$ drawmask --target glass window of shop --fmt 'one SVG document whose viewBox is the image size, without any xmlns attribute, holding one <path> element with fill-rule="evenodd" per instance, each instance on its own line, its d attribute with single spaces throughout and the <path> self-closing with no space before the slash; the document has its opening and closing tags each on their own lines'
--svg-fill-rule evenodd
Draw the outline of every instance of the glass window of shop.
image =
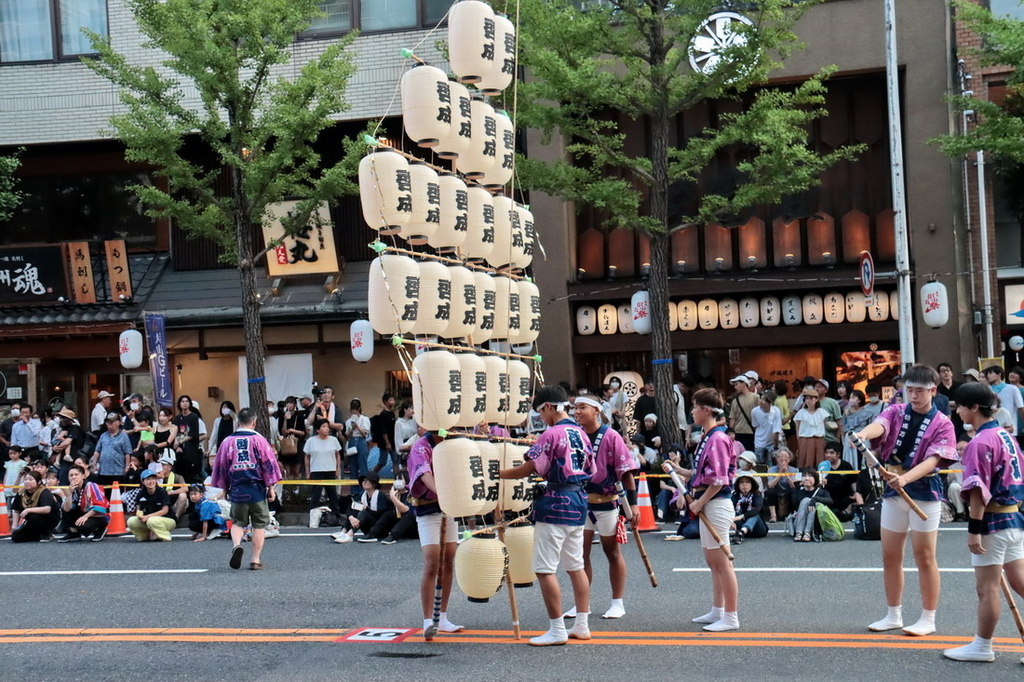
<svg viewBox="0 0 1024 682">
<path fill-rule="evenodd" d="M 15 363 L 0 362 L 0 419 L 6 418 L 11 404 L 16 402 L 32 400 L 29 390 L 29 377 L 28 365 Z"/>
</svg>

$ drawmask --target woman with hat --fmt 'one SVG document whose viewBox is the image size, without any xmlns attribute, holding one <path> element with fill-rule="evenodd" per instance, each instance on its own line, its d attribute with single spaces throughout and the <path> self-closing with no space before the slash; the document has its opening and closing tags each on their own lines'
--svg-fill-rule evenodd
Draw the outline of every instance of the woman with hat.
<svg viewBox="0 0 1024 682">
<path fill-rule="evenodd" d="M 74 458 L 85 443 L 85 433 L 77 422 L 75 413 L 68 406 L 63 406 L 56 416 L 59 422 L 59 428 L 55 436 L 52 451 L 56 455 L 59 468 L 58 475 L 59 484 L 65 487 L 68 483 L 68 473 L 74 462 Z"/>
<path fill-rule="evenodd" d="M 734 508 L 733 527 L 736 531 L 733 542 L 740 545 L 747 536 L 758 538 L 767 536 L 768 529 L 762 517 L 764 502 L 760 489 L 759 483 L 752 471 L 739 471 L 734 479 L 733 484 L 732 503 Z"/>
<path fill-rule="evenodd" d="M 829 412 L 820 406 L 820 399 L 817 390 L 812 386 L 805 386 L 802 391 L 803 406 L 796 414 L 792 420 L 796 423 L 798 447 L 796 464 L 799 469 L 815 468 L 824 457 L 825 433 L 825 422 L 829 417 Z"/>
<path fill-rule="evenodd" d="M 375 472 L 371 471 L 359 477 L 359 484 L 363 491 L 358 501 L 353 503 L 350 512 L 358 512 L 357 515 L 348 514 L 340 532 L 332 536 L 337 544 L 345 544 L 353 542 L 355 531 L 359 529 L 363 529 L 363 537 L 359 538 L 358 542 L 377 542 L 379 538 L 369 534 L 370 529 L 383 517 L 385 513 L 393 508 L 393 504 L 387 495 L 380 490 L 380 482 L 379 475 Z"/>
</svg>

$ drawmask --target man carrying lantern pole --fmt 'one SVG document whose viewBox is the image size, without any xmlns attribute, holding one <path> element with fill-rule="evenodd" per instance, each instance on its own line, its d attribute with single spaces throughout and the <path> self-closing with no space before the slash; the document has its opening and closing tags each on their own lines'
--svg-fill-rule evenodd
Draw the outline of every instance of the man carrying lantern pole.
<svg viewBox="0 0 1024 682">
<path fill-rule="evenodd" d="M 520 466 L 502 470 L 499 477 L 503 479 L 520 479 L 536 473 L 546 479 L 547 485 L 543 494 L 534 501 L 535 534 L 533 567 L 539 583 L 550 623 L 547 633 L 529 640 L 535 646 L 565 645 L 569 638 L 589 640 L 589 583 L 583 562 L 583 529 L 588 510 L 585 487 L 594 473 L 594 458 L 589 438 L 567 414 L 568 395 L 560 386 L 542 386 L 535 394 L 532 405 L 548 428 L 525 454 L 526 462 Z M 562 616 L 561 592 L 556 573 L 559 562 L 568 573 L 573 587 L 577 617 L 574 627 L 567 632 Z"/>
</svg>

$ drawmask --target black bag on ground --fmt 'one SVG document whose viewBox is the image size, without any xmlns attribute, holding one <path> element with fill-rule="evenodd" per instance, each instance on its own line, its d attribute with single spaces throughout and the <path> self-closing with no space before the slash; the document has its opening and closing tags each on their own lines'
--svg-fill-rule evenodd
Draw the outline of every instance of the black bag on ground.
<svg viewBox="0 0 1024 682">
<path fill-rule="evenodd" d="M 854 535 L 856 539 L 863 540 L 880 540 L 880 523 L 882 503 L 880 500 L 876 500 L 863 505 L 854 505 L 853 510 Z"/>
</svg>

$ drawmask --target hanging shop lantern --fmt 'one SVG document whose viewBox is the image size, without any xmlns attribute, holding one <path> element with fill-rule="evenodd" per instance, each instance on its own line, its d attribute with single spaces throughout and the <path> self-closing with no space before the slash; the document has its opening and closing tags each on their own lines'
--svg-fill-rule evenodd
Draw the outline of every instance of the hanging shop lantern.
<svg viewBox="0 0 1024 682">
<path fill-rule="evenodd" d="M 533 394 L 530 368 L 526 363 L 520 360 L 511 360 L 508 364 L 509 388 L 509 404 L 507 414 L 503 414 L 503 419 L 498 421 L 503 425 L 510 427 L 521 425 L 528 417 L 531 407 Z"/>
<path fill-rule="evenodd" d="M 471 335 L 471 340 L 474 345 L 479 345 L 489 340 L 493 335 L 496 322 L 495 318 L 497 301 L 496 296 L 496 286 L 494 278 L 486 272 L 476 270 L 473 274 L 476 282 L 477 301 L 476 322 L 476 328 Z"/>
<path fill-rule="evenodd" d="M 511 262 L 512 240 L 512 225 L 515 205 L 512 199 L 503 195 L 497 195 L 493 197 L 494 213 L 494 240 L 493 249 L 487 259 L 488 263 L 495 269 L 503 268 Z"/>
<path fill-rule="evenodd" d="M 1008 347 L 1014 352 L 1018 352 L 1024 349 L 1024 337 L 1018 335 L 1014 335 L 1009 338 L 1007 342 Z"/>
<path fill-rule="evenodd" d="M 433 431 L 450 429 L 456 425 L 461 417 L 463 391 L 459 359 L 455 354 L 445 350 L 431 350 L 416 357 L 413 362 L 414 370 L 412 380 L 414 401 L 417 411 L 417 423 L 427 430 Z"/>
<path fill-rule="evenodd" d="M 480 261 L 488 258 L 494 249 L 494 199 L 490 193 L 481 186 L 474 184 L 469 184 L 467 189 L 468 201 L 468 230 L 466 239 L 463 245 L 463 253 L 469 260 Z"/>
<path fill-rule="evenodd" d="M 527 524 L 505 528 L 504 540 L 509 556 L 508 572 L 514 588 L 522 588 L 532 586 L 536 578 L 532 565 L 534 550 L 534 526 Z"/>
<path fill-rule="evenodd" d="M 499 476 L 502 465 L 502 454 L 497 445 L 488 441 L 478 440 L 476 442 L 484 468 L 485 497 L 483 507 L 479 514 L 484 515 L 495 511 L 500 499 L 500 488 L 501 480 Z"/>
<path fill-rule="evenodd" d="M 452 103 L 448 77 L 442 69 L 422 63 L 416 63 L 403 74 L 400 82 L 403 122 L 407 136 L 420 147 L 433 148 L 450 132 L 452 118 Z"/>
<path fill-rule="evenodd" d="M 758 326 L 760 317 L 760 305 L 758 299 L 751 297 L 745 297 L 739 301 L 739 309 L 740 325 L 744 328 L 753 328 Z"/>
<path fill-rule="evenodd" d="M 616 307 L 611 304 L 603 304 L 597 309 L 598 332 L 603 335 L 610 335 L 615 334 L 618 330 L 618 316 Z"/>
<path fill-rule="evenodd" d="M 503 419 L 503 415 L 508 409 L 509 377 L 508 360 L 502 356 L 488 355 L 483 357 L 485 365 L 487 378 L 486 408 L 485 419 L 488 423 L 498 422 Z"/>
<path fill-rule="evenodd" d="M 771 327 L 778 326 L 781 320 L 782 314 L 782 306 L 780 301 L 777 297 L 769 296 L 760 300 L 760 318 L 762 326 Z"/>
<path fill-rule="evenodd" d="M 669 322 L 669 328 L 670 332 L 677 331 L 679 327 L 678 320 L 678 314 L 677 305 L 669 301 L 667 307 Z"/>
<path fill-rule="evenodd" d="M 352 323 L 350 329 L 350 344 L 353 357 L 358 363 L 365 363 L 372 359 L 374 351 L 374 341 L 372 325 L 367 319 L 359 319 Z"/>
<path fill-rule="evenodd" d="M 383 254 L 371 263 L 368 279 L 368 298 L 369 320 L 375 332 L 383 335 L 402 334 L 411 332 L 418 319 L 420 291 L 419 266 L 412 258 L 394 254 Z"/>
<path fill-rule="evenodd" d="M 449 268 L 438 261 L 429 260 L 419 263 L 420 291 L 419 314 L 416 322 L 413 326 L 412 332 L 417 335 L 441 335 L 446 332 L 451 318 L 452 298 L 452 284 Z"/>
<path fill-rule="evenodd" d="M 495 40 L 494 44 L 495 54 L 494 66 L 490 72 L 484 74 L 476 86 L 484 95 L 493 96 L 498 95 L 510 85 L 515 74 L 516 62 L 516 36 L 515 27 L 508 17 L 496 13 L 494 18 Z"/>
<path fill-rule="evenodd" d="M 428 244 L 441 252 L 453 251 L 464 244 L 468 234 L 468 189 L 465 183 L 453 173 L 447 172 L 441 172 L 438 178 L 438 184 L 440 192 L 440 219 L 435 233 L 428 238 Z"/>
<path fill-rule="evenodd" d="M 920 293 L 920 302 L 923 319 L 926 325 L 933 328 L 940 328 L 948 322 L 949 316 L 949 305 L 946 287 L 941 282 L 933 281 L 922 285 Z"/>
<path fill-rule="evenodd" d="M 846 321 L 853 323 L 860 323 L 865 321 L 867 314 L 866 298 L 862 292 L 851 292 L 845 295 Z"/>
<path fill-rule="evenodd" d="M 889 306 L 890 298 L 886 292 L 878 292 L 876 291 L 872 299 L 872 304 L 867 307 L 867 315 L 870 320 L 874 322 L 886 321 L 889 316 Z"/>
<path fill-rule="evenodd" d="M 143 338 L 141 333 L 134 329 L 127 329 L 120 334 L 118 343 L 120 359 L 123 368 L 128 369 L 135 369 L 142 365 L 143 357 Z"/>
<path fill-rule="evenodd" d="M 486 411 L 487 372 L 484 358 L 471 352 L 462 352 L 457 354 L 460 368 L 463 396 L 459 421 L 456 425 L 462 427 L 474 427 L 485 419 Z"/>
<path fill-rule="evenodd" d="M 644 335 L 649 334 L 652 328 L 650 313 L 650 297 L 649 292 L 644 289 L 633 294 L 631 301 L 632 322 L 634 330 L 639 334 Z"/>
<path fill-rule="evenodd" d="M 539 337 L 540 325 L 541 302 L 539 289 L 536 284 L 525 279 L 521 279 L 516 284 L 519 293 L 520 317 L 520 325 L 518 330 L 510 330 L 510 339 L 513 344 L 522 345 L 532 344 Z"/>
<path fill-rule="evenodd" d="M 534 233 L 532 212 L 521 204 L 514 203 L 512 212 L 510 216 L 511 228 L 511 242 L 510 257 L 508 263 L 511 268 L 526 269 L 532 262 L 532 235 Z M 531 243 L 531 248 L 527 248 L 527 243 Z"/>
<path fill-rule="evenodd" d="M 720 324 L 723 329 L 734 329 L 739 327 L 739 304 L 735 299 L 725 298 L 719 302 L 718 314 Z"/>
<path fill-rule="evenodd" d="M 471 103 L 471 116 L 472 136 L 469 148 L 459 158 L 458 170 L 464 174 L 467 178 L 479 181 L 494 167 L 497 157 L 497 115 L 492 106 L 480 99 L 474 98 Z"/>
<path fill-rule="evenodd" d="M 477 304 L 477 285 L 474 273 L 464 266 L 448 266 L 449 276 L 451 280 L 451 310 L 447 326 L 442 336 L 446 338 L 459 339 L 470 336 L 476 328 Z"/>
<path fill-rule="evenodd" d="M 701 329 L 710 330 L 717 328 L 719 323 L 719 316 L 718 303 L 712 299 L 703 299 L 698 304 L 698 322 Z"/>
<path fill-rule="evenodd" d="M 889 313 L 893 320 L 899 321 L 899 305 L 898 290 L 889 291 Z"/>
<path fill-rule="evenodd" d="M 491 338 L 505 340 L 509 338 L 510 330 L 511 300 L 513 293 L 514 282 L 508 277 L 503 275 L 497 275 L 492 278 L 495 286 L 495 313 L 494 326 Z M 515 287 L 514 296 L 518 308 L 518 287 Z"/>
<path fill-rule="evenodd" d="M 692 300 L 682 300 L 677 305 L 677 313 L 679 329 L 683 331 L 692 331 L 698 329 L 698 303 Z"/>
<path fill-rule="evenodd" d="M 413 160 L 409 165 L 409 173 L 412 191 L 413 208 L 409 223 L 403 228 L 402 235 L 410 244 L 421 245 L 428 243 L 436 233 L 440 224 L 440 194 L 439 175 L 425 163 Z"/>
<path fill-rule="evenodd" d="M 822 321 L 824 316 L 822 296 L 815 294 L 807 294 L 802 299 L 801 305 L 804 324 L 811 325 L 819 325 Z"/>
<path fill-rule="evenodd" d="M 505 579 L 505 573 L 508 567 L 508 553 L 503 543 L 491 534 L 472 536 L 459 544 L 454 561 L 454 573 L 459 587 L 471 603 L 485 603 L 499 591 Z"/>
<path fill-rule="evenodd" d="M 451 438 L 443 441 L 434 447 L 432 457 L 432 467 L 439 504 L 443 512 L 453 518 L 476 516 L 483 507 L 485 497 L 482 462 L 479 451 L 474 441 L 466 438 Z"/>
<path fill-rule="evenodd" d="M 580 306 L 576 312 L 576 316 L 577 330 L 580 335 L 593 335 L 597 330 L 597 312 L 595 308 L 591 306 Z"/>
<path fill-rule="evenodd" d="M 360 161 L 358 171 L 360 200 L 364 219 L 369 226 L 383 235 L 391 235 L 400 233 L 403 227 L 408 224 L 412 215 L 412 192 L 409 173 L 409 165 L 405 157 L 391 149 L 383 146 L 372 151 Z"/>
<path fill-rule="evenodd" d="M 634 333 L 635 331 L 633 324 L 632 309 L 630 304 L 621 304 L 617 306 L 618 330 L 621 333 Z"/>
<path fill-rule="evenodd" d="M 497 146 L 497 153 L 494 164 L 484 174 L 479 180 L 492 193 L 500 193 L 512 178 L 514 166 L 515 144 L 515 132 L 512 120 L 504 110 L 495 112 L 494 118 L 496 125 L 495 138 Z"/>
<path fill-rule="evenodd" d="M 827 323 L 834 324 L 845 322 L 845 296 L 837 292 L 830 292 L 825 295 L 823 302 L 824 310 L 824 318 Z"/>
<path fill-rule="evenodd" d="M 471 140 L 472 133 L 471 116 L 471 95 L 467 87 L 455 81 L 449 81 L 448 85 L 451 102 L 451 124 L 447 134 L 441 137 L 434 149 L 434 153 L 444 159 L 458 159 L 462 153 L 468 150 Z"/>
<path fill-rule="evenodd" d="M 785 325 L 790 326 L 800 325 L 803 321 L 802 299 L 798 296 L 790 295 L 782 298 L 781 304 L 782 310 L 782 317 Z"/>
<path fill-rule="evenodd" d="M 488 4 L 476 0 L 462 0 L 451 7 L 448 19 L 449 60 L 453 71 L 462 83 L 473 84 L 477 83 L 494 69 L 495 59 L 497 55 L 495 14 Z"/>
<path fill-rule="evenodd" d="M 501 488 L 502 494 L 502 510 L 509 512 L 521 512 L 527 509 L 532 502 L 532 486 L 527 479 L 515 479 L 513 480 L 503 480 Z M 502 454 L 502 469 L 520 467 L 525 461 L 526 447 L 508 443 L 502 443 L 497 446 Z"/>
</svg>

